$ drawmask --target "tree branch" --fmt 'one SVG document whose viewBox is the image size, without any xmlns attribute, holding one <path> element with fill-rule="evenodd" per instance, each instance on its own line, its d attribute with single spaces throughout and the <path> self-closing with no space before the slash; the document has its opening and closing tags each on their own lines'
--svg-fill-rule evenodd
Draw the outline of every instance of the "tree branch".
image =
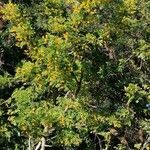
<svg viewBox="0 0 150 150">
<path fill-rule="evenodd" d="M 36 147 L 35 150 L 39 150 L 39 149 L 41 145 L 41 140 Z"/>
<path fill-rule="evenodd" d="M 146 147 L 150 142 L 150 133 L 148 136 L 147 134 L 147 139 L 146 140 L 141 146 L 140 150 L 144 150 Z"/>
<path fill-rule="evenodd" d="M 81 88 L 83 76 L 83 71 L 81 69 L 81 75 L 79 81 L 77 83 L 77 88 L 75 92 L 75 98 L 77 98 L 77 96 Z"/>
<path fill-rule="evenodd" d="M 41 150 L 45 150 L 45 144 L 46 142 L 44 137 L 42 137 L 41 140 L 42 144 L 41 142 Z"/>
</svg>

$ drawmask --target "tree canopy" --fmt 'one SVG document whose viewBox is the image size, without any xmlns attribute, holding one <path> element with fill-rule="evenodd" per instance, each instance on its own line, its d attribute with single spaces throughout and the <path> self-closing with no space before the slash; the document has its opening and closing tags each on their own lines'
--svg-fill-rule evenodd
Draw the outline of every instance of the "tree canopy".
<svg viewBox="0 0 150 150">
<path fill-rule="evenodd" d="M 57 150 L 122 150 L 131 149 L 144 150 L 150 146 L 150 81 L 150 0 L 35 0 L 13 0 L 0 2 L 0 146 L 2 150 L 23 150 L 27 149 L 32 150 L 44 150 L 48 149 Z"/>
</svg>

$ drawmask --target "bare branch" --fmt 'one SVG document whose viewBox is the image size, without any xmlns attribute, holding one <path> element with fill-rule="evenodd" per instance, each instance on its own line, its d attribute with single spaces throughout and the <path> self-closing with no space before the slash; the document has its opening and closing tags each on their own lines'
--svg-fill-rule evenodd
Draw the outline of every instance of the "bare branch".
<svg viewBox="0 0 150 150">
<path fill-rule="evenodd" d="M 28 150 L 31 150 L 31 137 L 29 135 L 28 146 Z"/>
<path fill-rule="evenodd" d="M 144 141 L 144 145 L 143 143 L 141 147 L 140 150 L 144 150 L 146 147 L 150 142 L 150 134 L 148 134 L 145 142 Z"/>
<path fill-rule="evenodd" d="M 39 149 L 41 145 L 41 140 L 36 147 L 35 150 L 39 150 Z"/>
<path fill-rule="evenodd" d="M 41 145 L 41 150 L 45 150 L 45 142 L 46 142 L 44 137 L 42 137 L 41 140 L 42 144 Z"/>
</svg>

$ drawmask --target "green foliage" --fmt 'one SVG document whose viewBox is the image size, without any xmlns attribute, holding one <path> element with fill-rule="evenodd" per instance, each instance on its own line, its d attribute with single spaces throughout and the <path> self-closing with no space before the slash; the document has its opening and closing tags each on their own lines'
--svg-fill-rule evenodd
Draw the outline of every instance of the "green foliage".
<svg viewBox="0 0 150 150">
<path fill-rule="evenodd" d="M 144 134 L 149 135 L 147 126 L 149 125 L 148 119 L 150 114 L 149 110 L 146 106 L 150 103 L 149 70 L 150 55 L 149 51 L 150 33 L 149 27 L 150 15 L 150 3 L 146 0 L 129 0 L 117 1 L 95 0 L 41 0 L 37 1 L 31 0 L 32 1 L 7 2 L 0 11 L 0 20 L 5 21 L 8 25 L 4 28 L 0 29 L 2 48 L 0 63 L 0 67 L 2 67 L 2 73 L 0 76 L 0 114 L 1 118 L 0 139 L 0 146 L 4 149 L 25 149 L 29 148 L 34 149 L 43 138 L 47 141 L 42 144 L 51 146 L 54 149 L 88 149 L 92 150 L 98 147 L 102 149 L 134 149 L 138 144 L 142 145 L 146 139 Z M 142 137 L 138 134 L 142 130 Z M 10 71 L 8 66 L 13 66 Z M 2 146 L 3 140 L 6 144 Z M 12 138 L 16 140 L 11 142 Z M 10 65 L 6 63 L 10 61 Z"/>
</svg>

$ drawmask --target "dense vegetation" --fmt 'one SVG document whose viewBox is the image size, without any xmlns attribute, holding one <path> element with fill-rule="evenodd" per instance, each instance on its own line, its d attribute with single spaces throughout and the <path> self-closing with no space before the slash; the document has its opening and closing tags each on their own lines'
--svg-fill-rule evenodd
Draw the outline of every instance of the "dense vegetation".
<svg viewBox="0 0 150 150">
<path fill-rule="evenodd" d="M 7 150 L 86 150 L 140 150 L 149 149 L 150 145 L 150 67 L 150 0 L 15 0 L 9 1 L 5 0 L 1 0 L 0 7 L 0 150 Z"/>
</svg>

